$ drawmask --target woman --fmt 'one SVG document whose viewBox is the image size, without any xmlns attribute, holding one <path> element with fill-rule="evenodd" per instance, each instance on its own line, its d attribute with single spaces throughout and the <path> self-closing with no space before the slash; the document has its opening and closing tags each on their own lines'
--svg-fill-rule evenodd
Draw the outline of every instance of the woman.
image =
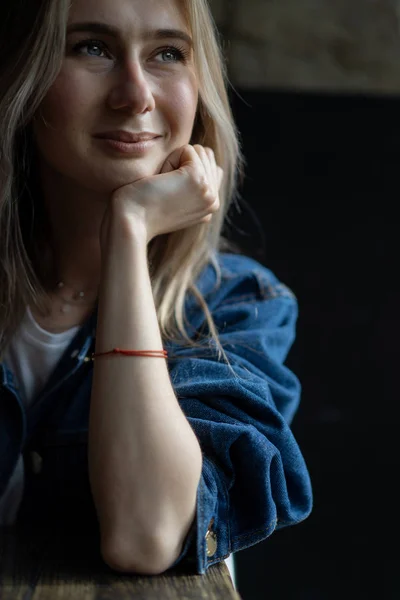
<svg viewBox="0 0 400 600">
<path fill-rule="evenodd" d="M 226 93 L 226 78 L 206 0 L 73 0 L 40 0 L 35 3 L 6 1 L 1 8 L 3 54 L 0 73 L 1 160 L 0 177 L 1 280 L 0 511 L 3 526 L 56 526 L 98 533 L 102 558 L 114 570 L 156 574 L 178 564 L 192 565 L 196 573 L 204 573 L 208 566 L 268 537 L 275 529 L 300 522 L 310 514 L 312 498 L 307 468 L 289 426 L 299 400 L 300 382 L 283 364 L 294 337 L 297 306 L 293 294 L 265 267 L 245 256 L 224 252 L 221 230 L 233 197 L 241 157 Z"/>
</svg>

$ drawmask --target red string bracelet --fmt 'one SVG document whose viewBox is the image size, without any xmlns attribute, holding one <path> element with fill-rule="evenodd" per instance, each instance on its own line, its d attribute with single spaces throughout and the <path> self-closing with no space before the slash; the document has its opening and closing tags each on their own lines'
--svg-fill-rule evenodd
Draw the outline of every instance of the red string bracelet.
<svg viewBox="0 0 400 600">
<path fill-rule="evenodd" d="M 167 358 L 168 354 L 166 350 L 162 350 L 160 351 L 156 350 L 140 351 L 130 350 L 126 350 L 115 348 L 112 350 L 107 352 L 99 353 L 92 353 L 92 360 L 98 357 L 114 354 L 120 354 L 130 356 L 141 356 L 156 357 Z"/>
</svg>

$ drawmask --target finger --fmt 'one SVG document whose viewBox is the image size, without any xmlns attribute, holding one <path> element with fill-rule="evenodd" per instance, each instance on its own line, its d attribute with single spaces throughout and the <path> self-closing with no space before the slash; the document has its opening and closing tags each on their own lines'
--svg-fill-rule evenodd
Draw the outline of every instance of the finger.
<svg viewBox="0 0 400 600">
<path fill-rule="evenodd" d="M 193 146 L 193 147 L 201 160 L 203 164 L 208 180 L 209 178 L 211 173 L 211 169 L 208 157 L 204 147 L 201 145 L 197 144 Z"/>
<path fill-rule="evenodd" d="M 218 196 L 219 188 L 219 178 L 218 174 L 216 161 L 214 151 L 210 148 L 205 146 L 205 150 L 207 154 L 211 169 L 212 176 L 213 178 L 213 187 L 216 198 Z"/>
<path fill-rule="evenodd" d="M 209 157 L 209 158 L 212 168 L 214 176 L 215 183 L 216 189 L 216 195 L 219 195 L 219 192 L 221 187 L 223 176 L 223 170 L 217 164 L 214 151 L 210 148 L 206 148 L 206 151 Z"/>
<path fill-rule="evenodd" d="M 203 146 L 197 144 L 193 146 L 202 161 L 207 179 L 208 185 L 212 195 L 215 197 L 217 193 L 217 189 L 214 175 L 211 163 L 208 154 L 206 150 Z"/>
<path fill-rule="evenodd" d="M 182 156 L 184 152 L 184 147 L 180 147 L 172 152 L 167 158 L 164 163 L 161 169 L 160 174 L 164 174 L 175 170 L 179 168 L 181 164 Z"/>
<path fill-rule="evenodd" d="M 203 194 L 205 193 L 211 197 L 211 200 L 214 196 L 210 184 L 210 178 L 208 168 L 203 157 L 207 156 L 202 151 L 202 147 L 199 145 L 195 145 L 193 146 L 187 146 L 187 156 L 188 160 L 183 166 L 184 168 L 188 168 L 194 172 L 195 176 L 200 182 Z"/>
<path fill-rule="evenodd" d="M 219 197 L 219 193 L 220 191 L 224 173 L 223 169 L 217 164 L 214 151 L 210 148 L 205 148 L 208 155 L 212 169 L 214 177 L 215 184 L 216 190 L 216 196 Z"/>
<path fill-rule="evenodd" d="M 223 176 L 223 171 L 217 164 L 214 151 L 211 148 L 205 147 L 205 150 L 208 156 L 213 174 L 216 193 L 215 194 L 217 211 L 219 209 L 220 203 L 220 190 L 222 182 Z"/>
<path fill-rule="evenodd" d="M 198 154 L 194 151 L 193 146 L 186 145 L 176 149 L 168 156 L 163 165 L 161 169 L 160 174 L 164 174 L 178 169 L 189 164 L 193 161 L 198 165 Z"/>
</svg>

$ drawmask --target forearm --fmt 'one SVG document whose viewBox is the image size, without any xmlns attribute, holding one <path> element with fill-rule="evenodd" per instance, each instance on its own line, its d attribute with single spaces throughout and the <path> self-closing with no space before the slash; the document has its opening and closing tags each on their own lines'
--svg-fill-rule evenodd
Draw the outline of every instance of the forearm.
<svg viewBox="0 0 400 600">
<path fill-rule="evenodd" d="M 89 473 L 92 492 L 100 523 L 102 547 L 124 548 L 134 558 L 135 552 L 148 552 L 159 543 L 171 545 L 177 554 L 195 515 L 197 489 L 201 475 L 202 461 L 201 450 L 196 437 L 179 405 L 172 387 L 165 358 L 159 358 L 113 355 L 96 359 L 94 365 L 89 428 Z M 109 245 L 107 254 L 103 261 L 96 340 L 96 352 L 104 352 L 116 347 L 137 350 L 162 350 L 162 344 L 148 271 L 146 243 L 134 237 L 117 235 Z"/>
</svg>

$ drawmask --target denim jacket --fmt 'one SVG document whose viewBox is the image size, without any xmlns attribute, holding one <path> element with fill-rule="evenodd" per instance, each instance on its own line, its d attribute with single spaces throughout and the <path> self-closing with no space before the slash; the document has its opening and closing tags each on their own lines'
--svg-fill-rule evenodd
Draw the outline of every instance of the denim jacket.
<svg viewBox="0 0 400 600">
<path fill-rule="evenodd" d="M 272 272 L 250 257 L 227 253 L 217 253 L 222 272 L 221 285 L 216 287 L 216 270 L 209 264 L 195 282 L 204 295 L 217 327 L 222 345 L 234 370 L 235 376 L 210 343 L 199 350 L 167 343 L 169 374 L 179 403 L 199 441 L 203 456 L 203 467 L 197 494 L 197 513 L 179 557 L 173 566 L 184 566 L 201 575 L 209 566 L 265 539 L 277 529 L 299 523 L 310 514 L 312 506 L 312 490 L 308 471 L 290 425 L 299 403 L 301 387 L 297 377 L 283 364 L 296 334 L 297 304 L 295 296 Z M 4 491 L 21 452 L 24 456 L 25 472 L 25 490 L 16 526 L 27 527 L 32 524 L 60 529 L 65 532 L 92 532 L 99 538 L 99 528 L 88 479 L 88 428 L 93 365 L 90 356 L 94 353 L 97 307 L 69 345 L 45 386 L 30 408 L 26 409 L 20 399 L 17 383 L 4 363 L 0 365 L 0 496 Z M 193 296 L 187 295 L 185 312 L 194 331 L 208 332 L 204 315 Z"/>
</svg>

